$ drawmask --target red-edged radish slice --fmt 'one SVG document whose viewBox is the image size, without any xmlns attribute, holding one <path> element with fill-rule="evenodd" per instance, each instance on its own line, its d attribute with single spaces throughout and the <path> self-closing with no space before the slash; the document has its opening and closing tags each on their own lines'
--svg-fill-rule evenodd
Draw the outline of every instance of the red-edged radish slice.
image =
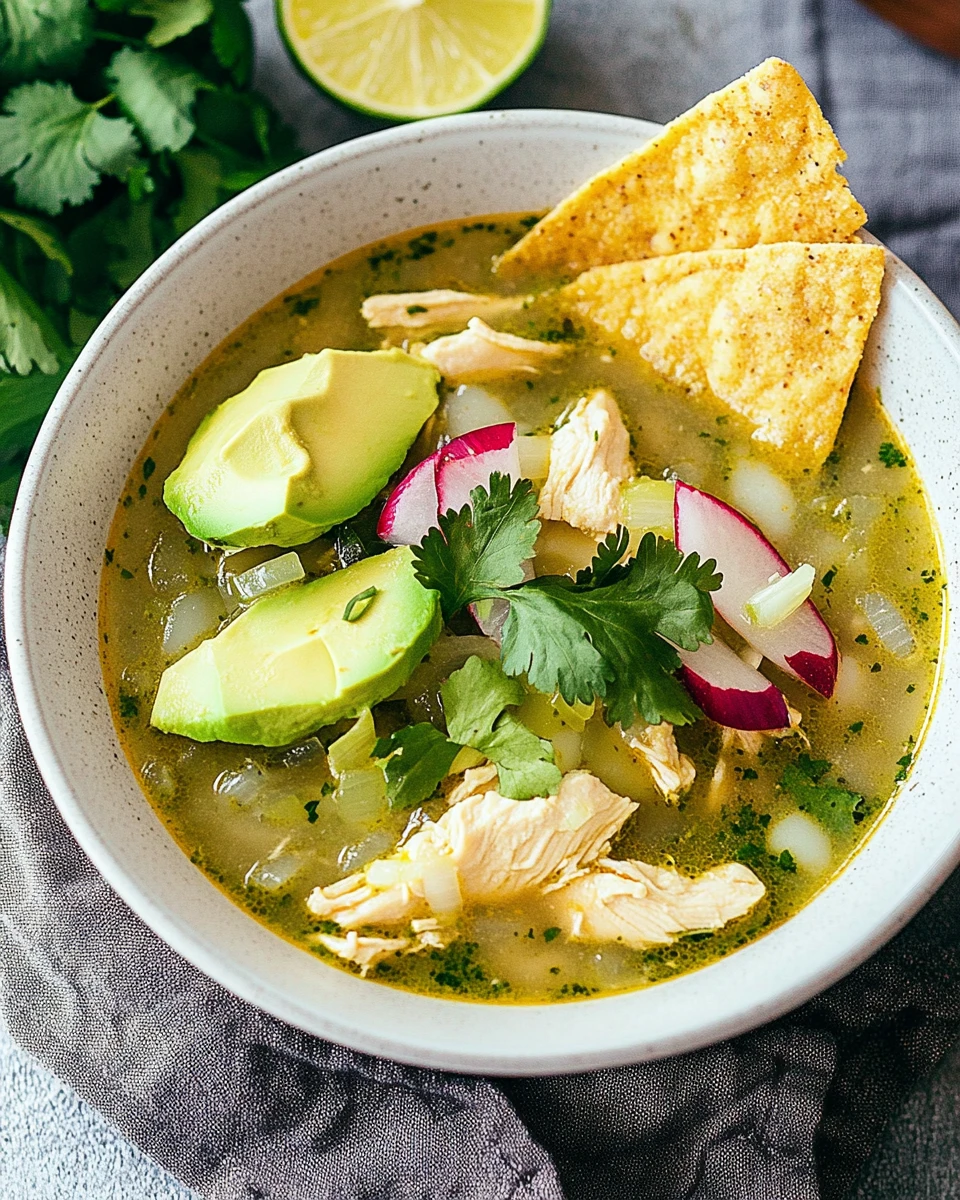
<svg viewBox="0 0 960 1200">
<path fill-rule="evenodd" d="M 436 470 L 437 489 L 440 514 L 452 509 L 457 511 L 470 502 L 470 491 L 479 486 L 488 487 L 491 474 L 495 472 L 508 476 L 514 481 L 520 477 L 519 455 L 516 443 L 516 426 L 512 423 L 503 423 L 472 431 L 453 440 L 441 451 Z"/>
<path fill-rule="evenodd" d="M 438 499 L 436 479 L 436 464 L 443 450 L 438 450 L 414 467 L 394 489 L 386 503 L 377 524 L 377 537 L 394 546 L 419 544 L 429 529 L 437 525 Z"/>
<path fill-rule="evenodd" d="M 788 727 L 791 722 L 784 696 L 775 685 L 746 663 L 725 643 L 715 638 L 711 644 L 703 644 L 694 652 L 676 648 L 682 663 L 680 674 L 685 685 L 706 716 L 723 725 L 742 730 L 766 731 Z"/>
<path fill-rule="evenodd" d="M 724 620 L 752 646 L 769 660 L 826 697 L 832 696 L 838 672 L 839 656 L 835 640 L 812 601 L 808 601 L 773 629 L 755 627 L 744 615 L 744 604 L 776 575 L 785 576 L 792 569 L 760 531 L 741 514 L 719 499 L 677 480 L 674 509 L 676 546 L 683 554 L 698 553 L 702 560 L 714 559 L 723 578 L 721 588 L 712 594 L 715 608 Z"/>
</svg>

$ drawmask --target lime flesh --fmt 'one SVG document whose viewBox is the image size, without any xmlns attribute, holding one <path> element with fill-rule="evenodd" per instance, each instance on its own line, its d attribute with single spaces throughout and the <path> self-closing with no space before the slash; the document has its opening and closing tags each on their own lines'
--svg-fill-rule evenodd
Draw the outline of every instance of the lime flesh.
<svg viewBox="0 0 960 1200">
<path fill-rule="evenodd" d="M 343 103 L 373 115 L 405 121 L 464 111 L 480 106 L 508 85 L 531 61 L 543 41 L 549 18 L 550 0 L 277 0 L 278 20 L 288 46 L 308 76 Z"/>
</svg>

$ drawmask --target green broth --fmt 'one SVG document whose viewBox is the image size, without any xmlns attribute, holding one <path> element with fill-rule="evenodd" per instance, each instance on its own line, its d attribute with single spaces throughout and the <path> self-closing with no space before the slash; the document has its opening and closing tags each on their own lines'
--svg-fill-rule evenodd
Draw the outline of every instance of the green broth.
<svg viewBox="0 0 960 1200">
<path fill-rule="evenodd" d="M 768 886 L 766 896 L 749 914 L 716 933 L 689 935 L 670 947 L 636 951 L 616 944 L 569 943 L 552 935 L 548 909 L 536 898 L 492 909 L 473 908 L 460 917 L 461 938 L 446 949 L 396 957 L 375 967 L 371 979 L 444 996 L 517 1003 L 632 989 L 706 964 L 781 922 L 803 905 L 855 852 L 904 778 L 933 701 L 946 604 L 937 539 L 923 487 L 912 465 L 886 467 L 877 454 L 880 444 L 899 440 L 877 397 L 855 384 L 837 445 L 822 473 L 790 480 L 795 513 L 790 530 L 772 538 L 787 559 L 816 566 L 815 599 L 837 638 L 843 660 L 836 694 L 827 702 L 772 668 L 770 675 L 800 712 L 813 757 L 832 763 L 831 778 L 866 797 L 860 820 L 849 834 L 832 837 L 832 867 L 816 877 L 787 869 L 765 850 L 765 827 L 798 807 L 776 784 L 803 747 L 799 738 L 766 739 L 758 757 L 731 750 L 725 785 L 710 787 L 720 746 L 719 728 L 706 721 L 677 731 L 678 742 L 698 768 L 695 786 L 675 808 L 658 798 L 596 716 L 586 731 L 600 778 L 641 803 L 613 847 L 614 858 L 634 857 L 692 874 L 733 858 L 746 862 Z M 226 557 L 189 537 L 161 500 L 162 486 L 203 416 L 263 368 L 327 346 L 374 350 L 382 340 L 359 316 L 367 294 L 444 287 L 487 292 L 506 290 L 491 270 L 491 258 L 518 237 L 521 216 L 456 221 L 358 250 L 311 276 L 253 316 L 207 358 L 163 414 L 130 476 L 109 535 L 100 602 L 104 676 L 124 748 L 151 802 L 185 852 L 236 902 L 281 935 L 349 970 L 309 939 L 323 927 L 304 907 L 309 892 L 392 850 L 410 815 L 390 812 L 373 830 L 346 825 L 327 798 L 331 789 L 324 758 L 239 746 L 195 743 L 151 729 L 148 716 L 163 668 L 229 619 L 216 581 L 277 553 L 267 548 Z M 487 385 L 527 431 L 547 431 L 588 388 L 606 385 L 616 396 L 631 434 L 637 472 L 659 477 L 667 470 L 730 501 L 740 464 L 758 459 L 742 427 L 665 384 L 633 356 L 591 343 L 541 301 L 496 325 L 513 333 L 565 342 L 570 348 L 560 367 L 534 378 Z M 883 591 L 906 616 L 917 643 L 915 653 L 900 661 L 879 647 L 854 600 L 868 590 Z M 320 539 L 299 551 L 309 576 L 336 566 L 332 542 Z M 402 701 L 377 707 L 380 735 L 410 719 Z M 434 448 L 443 433 L 442 409 L 419 438 L 410 461 Z M 445 805 L 437 798 L 424 807 L 435 818 Z M 326 744 L 342 729 L 318 731 Z"/>
</svg>

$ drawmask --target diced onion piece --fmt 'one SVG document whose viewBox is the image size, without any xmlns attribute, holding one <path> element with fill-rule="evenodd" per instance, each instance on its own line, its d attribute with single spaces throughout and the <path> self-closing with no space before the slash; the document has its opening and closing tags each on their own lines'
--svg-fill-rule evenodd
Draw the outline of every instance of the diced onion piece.
<svg viewBox="0 0 960 1200">
<path fill-rule="evenodd" d="M 565 774 L 578 768 L 582 760 L 583 737 L 582 732 L 572 729 L 564 729 L 555 734 L 552 740 L 554 750 L 555 762 L 561 773 Z"/>
<path fill-rule="evenodd" d="M 815 568 L 809 564 L 802 564 L 790 573 L 773 581 L 750 597 L 744 604 L 744 616 L 755 626 L 767 629 L 776 627 L 801 607 L 809 597 L 816 577 Z"/>
<path fill-rule="evenodd" d="M 885 595 L 878 593 L 869 593 L 856 597 L 856 602 L 879 640 L 886 650 L 898 658 L 905 658 L 911 654 L 915 647 L 915 640 L 898 608 Z"/>
<path fill-rule="evenodd" d="M 668 480 L 658 480 L 642 476 L 625 484 L 621 490 L 623 522 L 630 531 L 643 532 L 652 531 L 672 539 L 674 528 L 674 506 L 675 484 Z"/>
<path fill-rule="evenodd" d="M 549 472 L 551 441 L 550 435 L 531 435 L 518 437 L 516 444 L 519 456 L 521 478 L 528 479 L 536 483 L 546 480 Z"/>
<path fill-rule="evenodd" d="M 289 552 L 248 569 L 235 577 L 233 583 L 237 593 L 243 600 L 248 602 L 268 593 L 300 581 L 306 576 L 298 555 L 294 552 Z"/>
<path fill-rule="evenodd" d="M 242 807 L 250 805 L 259 798 L 265 787 L 264 773 L 258 764 L 250 760 L 246 760 L 242 767 L 234 770 L 225 770 L 218 775 L 213 784 L 213 790 L 217 795 L 226 796 Z"/>
<path fill-rule="evenodd" d="M 346 771 L 368 767 L 377 738 L 372 715 L 369 709 L 365 709 L 347 732 L 330 744 L 328 751 L 328 758 L 330 769 L 336 776 Z"/>
<path fill-rule="evenodd" d="M 456 438 L 462 435 L 484 427 L 514 421 L 513 417 L 505 403 L 480 387 L 468 385 L 461 385 L 447 398 L 446 405 L 447 431 L 451 438 Z"/>
<path fill-rule="evenodd" d="M 433 913 L 438 917 L 455 915 L 462 905 L 458 871 L 454 862 L 449 857 L 439 856 L 420 862 L 420 880 L 424 898 Z"/>
<path fill-rule="evenodd" d="M 771 854 L 778 856 L 785 850 L 791 855 L 800 869 L 811 874 L 823 874 L 829 867 L 833 856 L 829 837 L 816 820 L 806 814 L 797 812 L 790 815 L 770 826 L 767 836 L 767 846 Z"/>
<path fill-rule="evenodd" d="M 266 860 L 257 860 L 244 877 L 244 886 L 256 885 L 268 891 L 276 891 L 287 884 L 300 870 L 304 865 L 304 857 L 302 853 L 294 852 L 277 852 L 289 839 L 285 840 Z"/>
<path fill-rule="evenodd" d="M 364 825 L 371 824 L 383 814 L 387 806 L 386 780 L 383 771 L 377 767 L 344 771 L 339 777 L 336 799 L 341 818 L 348 823 Z"/>
<path fill-rule="evenodd" d="M 741 459 L 733 469 L 730 481 L 730 493 L 733 505 L 745 513 L 762 528 L 768 536 L 776 538 L 786 537 L 792 532 L 796 505 L 794 495 L 785 481 L 764 463 L 754 459 Z"/>
<path fill-rule="evenodd" d="M 213 636 L 226 610 L 218 588 L 204 587 L 197 591 L 185 593 L 174 600 L 164 625 L 163 638 L 163 649 L 166 654 L 178 656 L 205 638 Z"/>
<path fill-rule="evenodd" d="M 596 707 L 596 700 L 588 704 L 578 700 L 571 705 L 566 702 L 560 693 L 555 693 L 550 700 L 551 704 L 562 721 L 573 730 L 582 732 L 587 722 L 594 714 Z"/>
</svg>

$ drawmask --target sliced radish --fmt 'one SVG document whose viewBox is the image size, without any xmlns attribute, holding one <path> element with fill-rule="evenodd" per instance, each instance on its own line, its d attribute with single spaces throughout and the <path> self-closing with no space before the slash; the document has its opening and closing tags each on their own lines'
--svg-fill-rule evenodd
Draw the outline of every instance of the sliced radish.
<svg viewBox="0 0 960 1200">
<path fill-rule="evenodd" d="M 703 644 L 695 651 L 677 650 L 682 664 L 680 673 L 685 685 L 699 706 L 709 718 L 725 726 L 743 730 L 763 731 L 786 728 L 790 723 L 788 710 L 783 695 L 775 685 L 746 663 L 725 643 L 715 638 L 711 644 Z"/>
<path fill-rule="evenodd" d="M 685 555 L 696 551 L 703 560 L 714 559 L 723 578 L 721 588 L 712 594 L 716 610 L 751 646 L 775 664 L 826 697 L 833 695 L 840 659 L 834 638 L 812 601 L 808 601 L 774 628 L 764 629 L 753 625 L 744 614 L 744 604 L 776 576 L 785 576 L 792 569 L 760 531 L 741 514 L 718 498 L 677 480 L 674 511 L 676 547 Z"/>
<path fill-rule="evenodd" d="M 453 508 L 458 510 L 469 502 L 471 489 L 481 485 L 487 486 L 491 473 L 500 472 L 515 480 L 520 477 L 516 427 L 513 423 L 503 423 L 472 431 L 454 439 L 426 458 L 409 472 L 389 496 L 378 522 L 377 533 L 382 540 L 394 545 L 418 545 L 428 531 L 438 525 L 438 514 Z"/>
<path fill-rule="evenodd" d="M 516 443 L 516 426 L 512 423 L 505 423 L 474 430 L 451 441 L 441 452 L 436 468 L 436 483 L 440 514 L 452 509 L 457 511 L 470 502 L 470 491 L 479 486 L 487 487 L 492 473 L 497 472 L 510 477 L 514 481 L 520 477 L 519 455 Z"/>
<path fill-rule="evenodd" d="M 438 498 L 436 480 L 436 464 L 443 450 L 438 450 L 414 467 L 394 489 L 387 501 L 378 521 L 377 534 L 380 539 L 395 546 L 418 544 L 430 528 L 437 524 Z"/>
</svg>

